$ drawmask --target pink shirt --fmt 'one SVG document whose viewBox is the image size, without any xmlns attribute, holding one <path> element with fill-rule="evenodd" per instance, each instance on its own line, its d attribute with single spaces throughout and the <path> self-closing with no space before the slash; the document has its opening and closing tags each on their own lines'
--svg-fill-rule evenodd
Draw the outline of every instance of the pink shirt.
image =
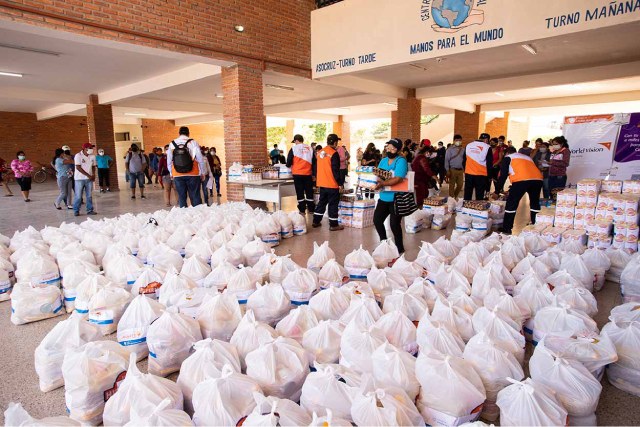
<svg viewBox="0 0 640 427">
<path fill-rule="evenodd" d="M 33 166 L 32 166 L 30 161 L 28 160 L 21 161 L 15 158 L 11 163 L 11 167 L 13 171 L 16 178 L 29 177 L 33 170 Z"/>
</svg>

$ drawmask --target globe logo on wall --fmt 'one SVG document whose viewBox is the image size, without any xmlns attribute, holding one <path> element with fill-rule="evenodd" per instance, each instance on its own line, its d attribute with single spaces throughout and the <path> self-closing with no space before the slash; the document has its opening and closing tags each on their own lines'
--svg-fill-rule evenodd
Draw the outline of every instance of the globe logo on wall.
<svg viewBox="0 0 640 427">
<path fill-rule="evenodd" d="M 453 33 L 472 25 L 480 25 L 484 23 L 484 12 L 478 9 L 474 9 L 474 0 L 433 0 L 431 9 L 431 13 L 434 24 L 432 26 L 433 31 L 442 32 Z"/>
</svg>

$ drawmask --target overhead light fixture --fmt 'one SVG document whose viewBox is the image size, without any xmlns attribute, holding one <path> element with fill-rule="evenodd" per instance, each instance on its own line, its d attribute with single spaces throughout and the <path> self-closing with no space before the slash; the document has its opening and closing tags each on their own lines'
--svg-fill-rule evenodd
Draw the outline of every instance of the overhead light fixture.
<svg viewBox="0 0 640 427">
<path fill-rule="evenodd" d="M 215 97 L 218 98 L 222 98 L 224 97 L 223 94 L 215 94 Z"/>
<path fill-rule="evenodd" d="M 495 95 L 502 97 L 506 96 L 504 94 L 499 92 L 495 92 Z"/>
<path fill-rule="evenodd" d="M 0 71 L 0 75 L 2 76 L 17 77 L 23 77 L 23 74 L 19 73 L 8 72 Z"/>
<path fill-rule="evenodd" d="M 125 116 L 146 116 L 146 113 L 124 113 Z"/>
<path fill-rule="evenodd" d="M 273 89 L 282 90 L 293 91 L 295 90 L 294 87 L 281 85 L 271 84 L 265 84 L 265 87 Z"/>
<path fill-rule="evenodd" d="M 15 45 L 0 43 L 0 48 L 5 48 L 24 51 L 27 52 L 43 54 L 53 56 L 60 56 L 63 54 L 56 52 L 50 51 L 32 48 L 25 47 L 23 46 Z"/>
<path fill-rule="evenodd" d="M 234 27 L 235 31 L 240 33 L 244 32 L 244 26 L 240 25 L 235 25 Z"/>
<path fill-rule="evenodd" d="M 533 55 L 537 55 L 537 51 L 532 45 L 528 44 L 522 44 L 521 47 L 531 54 Z"/>
</svg>

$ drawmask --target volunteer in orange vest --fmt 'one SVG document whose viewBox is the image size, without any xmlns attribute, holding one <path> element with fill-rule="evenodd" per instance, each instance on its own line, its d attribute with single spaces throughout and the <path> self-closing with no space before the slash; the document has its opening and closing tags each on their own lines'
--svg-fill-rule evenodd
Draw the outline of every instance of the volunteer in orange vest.
<svg viewBox="0 0 640 427">
<path fill-rule="evenodd" d="M 300 213 L 304 215 L 306 210 L 312 214 L 315 210 L 315 204 L 313 198 L 313 180 L 312 176 L 313 164 L 315 157 L 312 148 L 304 143 L 304 139 L 302 135 L 296 134 L 293 139 L 293 145 L 288 154 L 286 166 L 291 169 Z"/>
<path fill-rule="evenodd" d="M 336 150 L 336 143 L 341 140 L 336 134 L 330 134 L 327 138 L 327 146 L 318 152 L 316 157 L 315 168 L 316 184 L 320 192 L 320 198 L 315 210 L 312 227 L 316 228 L 321 226 L 321 222 L 328 204 L 328 212 L 330 227 L 331 231 L 343 230 L 344 226 L 338 224 L 338 206 L 340 198 L 340 190 L 344 184 L 340 177 L 340 157 Z"/>
<path fill-rule="evenodd" d="M 167 152 L 167 167 L 177 193 L 180 207 L 187 207 L 187 193 L 193 207 L 202 204 L 200 192 L 201 184 L 205 179 L 204 174 L 206 170 L 205 161 L 198 143 L 189 137 L 190 132 L 188 127 L 184 126 L 179 128 L 179 137 L 170 143 Z M 187 171 L 179 171 L 180 167 L 183 163 L 191 163 L 191 168 Z M 175 150 L 179 150 L 180 157 L 176 159 Z"/>
<path fill-rule="evenodd" d="M 493 154 L 489 144 L 490 135 L 483 132 L 477 140 L 467 144 L 463 158 L 463 162 L 465 173 L 464 196 L 464 200 L 471 200 L 475 189 L 475 200 L 484 200 L 487 192 L 490 190 L 489 172 L 493 166 Z"/>
<path fill-rule="evenodd" d="M 502 188 L 508 176 L 512 184 L 510 188 L 506 204 L 503 226 L 501 230 L 504 234 L 511 234 L 517 209 L 521 200 L 525 193 L 529 195 L 531 223 L 535 224 L 537 214 L 540 210 L 540 194 L 543 183 L 543 175 L 530 156 L 524 154 L 516 153 L 514 147 L 509 147 L 501 165 L 500 175 L 497 188 Z"/>
</svg>

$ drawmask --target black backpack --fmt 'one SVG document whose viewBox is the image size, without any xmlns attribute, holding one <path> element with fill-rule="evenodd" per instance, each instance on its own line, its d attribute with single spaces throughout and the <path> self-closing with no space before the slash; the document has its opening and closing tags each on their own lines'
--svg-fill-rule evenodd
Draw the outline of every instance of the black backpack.
<svg viewBox="0 0 640 427">
<path fill-rule="evenodd" d="M 172 163 L 177 173 L 188 173 L 192 171 L 193 167 L 193 159 L 187 147 L 188 143 L 194 139 L 188 139 L 185 144 L 178 146 L 175 142 L 172 142 L 174 147 L 173 154 L 173 158 Z"/>
</svg>

